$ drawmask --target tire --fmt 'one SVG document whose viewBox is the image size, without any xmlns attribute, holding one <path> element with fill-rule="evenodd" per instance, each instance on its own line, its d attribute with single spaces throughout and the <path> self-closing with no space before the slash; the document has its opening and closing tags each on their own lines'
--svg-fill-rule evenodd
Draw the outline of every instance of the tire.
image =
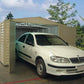
<svg viewBox="0 0 84 84">
<path fill-rule="evenodd" d="M 36 62 L 36 66 L 37 74 L 41 77 L 43 78 L 46 77 L 46 69 L 44 61 L 42 59 L 38 59 Z"/>
</svg>

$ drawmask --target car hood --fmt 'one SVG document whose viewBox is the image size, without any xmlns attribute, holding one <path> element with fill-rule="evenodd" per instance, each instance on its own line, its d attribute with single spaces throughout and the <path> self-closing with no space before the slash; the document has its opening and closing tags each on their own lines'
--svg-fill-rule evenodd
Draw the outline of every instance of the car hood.
<svg viewBox="0 0 84 84">
<path fill-rule="evenodd" d="M 75 47 L 69 46 L 41 46 L 44 50 L 45 53 L 46 51 L 50 53 L 51 54 L 58 56 L 70 58 L 78 57 L 79 54 L 79 57 L 84 57 L 84 51 Z"/>
</svg>

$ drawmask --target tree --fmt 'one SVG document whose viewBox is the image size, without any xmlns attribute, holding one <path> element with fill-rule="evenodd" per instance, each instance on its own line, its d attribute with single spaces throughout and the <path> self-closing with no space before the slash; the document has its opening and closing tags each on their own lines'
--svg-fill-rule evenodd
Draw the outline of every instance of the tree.
<svg viewBox="0 0 84 84">
<path fill-rule="evenodd" d="M 84 18 L 80 16 L 80 17 L 84 22 Z"/>
<path fill-rule="evenodd" d="M 83 47 L 84 47 L 84 25 L 82 26 L 81 27 L 79 23 L 78 26 L 76 30 L 76 35 L 77 33 L 76 38 L 76 46 Z"/>
<path fill-rule="evenodd" d="M 13 19 L 13 16 L 11 12 L 6 16 L 7 21 L 9 19 Z"/>
<path fill-rule="evenodd" d="M 75 20 L 74 17 L 76 16 L 77 12 L 77 10 L 74 10 L 75 6 L 75 4 L 74 2 L 72 6 L 71 7 L 70 3 L 65 3 L 61 0 L 58 0 L 57 4 L 55 5 L 50 5 L 50 7 L 51 8 L 47 9 L 48 13 L 52 16 L 48 18 L 51 20 L 53 20 L 59 23 L 68 25 L 75 26 L 78 24 L 78 20 Z"/>
<path fill-rule="evenodd" d="M 83 42 L 82 39 L 78 38 L 80 39 L 77 39 L 76 44 L 76 46 L 81 46 L 82 42 Z"/>
</svg>

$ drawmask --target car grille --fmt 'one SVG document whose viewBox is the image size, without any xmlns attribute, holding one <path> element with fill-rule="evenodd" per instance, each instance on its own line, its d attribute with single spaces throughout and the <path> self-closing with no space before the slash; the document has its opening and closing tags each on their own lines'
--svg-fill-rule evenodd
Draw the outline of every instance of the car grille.
<svg viewBox="0 0 84 84">
<path fill-rule="evenodd" d="M 77 58 L 70 58 L 71 62 L 74 63 L 83 63 L 84 61 L 84 57 L 79 57 Z"/>
</svg>

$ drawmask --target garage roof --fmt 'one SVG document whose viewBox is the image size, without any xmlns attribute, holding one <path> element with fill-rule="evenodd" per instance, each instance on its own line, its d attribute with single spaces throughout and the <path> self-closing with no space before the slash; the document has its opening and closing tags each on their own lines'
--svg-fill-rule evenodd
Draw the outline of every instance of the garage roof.
<svg viewBox="0 0 84 84">
<path fill-rule="evenodd" d="M 55 25 L 59 26 L 57 25 L 62 26 L 62 24 L 49 20 L 41 17 L 30 17 L 28 18 L 23 18 L 13 19 L 13 21 L 23 23 L 21 22 L 26 23 L 38 24 L 43 25 Z"/>
</svg>

